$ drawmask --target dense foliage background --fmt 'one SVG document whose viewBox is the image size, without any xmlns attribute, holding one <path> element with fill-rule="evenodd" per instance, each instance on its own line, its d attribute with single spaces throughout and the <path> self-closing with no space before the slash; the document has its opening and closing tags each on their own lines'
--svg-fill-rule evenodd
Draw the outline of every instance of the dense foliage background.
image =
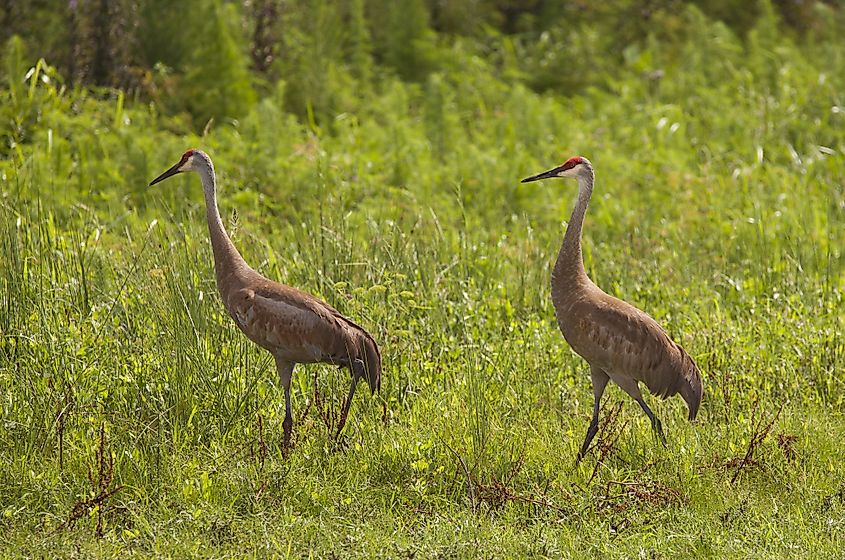
<svg viewBox="0 0 845 560">
<path fill-rule="evenodd" d="M 592 86 L 606 88 L 631 73 L 683 62 L 677 48 L 698 31 L 689 19 L 691 11 L 710 21 L 722 21 L 731 35 L 742 41 L 755 38 L 758 21 L 778 18 L 777 38 L 818 43 L 842 28 L 842 12 L 837 1 L 774 0 L 771 4 L 730 0 L 611 0 L 604 2 L 561 0 L 395 0 L 297 0 L 192 0 L 175 4 L 167 0 L 5 0 L 0 7 L 0 42 L 15 36 L 24 37 L 27 62 L 43 57 L 70 84 L 81 87 L 100 86 L 120 88 L 138 101 L 153 101 L 167 116 L 186 112 L 195 131 L 201 131 L 212 117 L 220 123 L 242 118 L 283 81 L 285 110 L 305 121 L 310 111 L 320 124 L 342 113 L 365 107 L 372 91 L 395 78 L 421 85 L 440 72 L 460 80 L 455 50 L 482 59 L 492 74 L 506 83 L 522 82 L 534 90 L 572 96 Z M 644 48 L 660 44 L 660 61 L 638 61 Z"/>
<path fill-rule="evenodd" d="M 839 2 L 779 1 L 364 0 L 334 1 L 5 0 L 0 2 L 0 540 L 7 555 L 517 557 L 841 557 L 845 525 L 845 380 L 845 254 L 845 10 Z M 573 460 L 590 418 L 592 396 L 586 364 L 561 340 L 549 298 L 549 275 L 575 191 L 569 182 L 518 183 L 578 152 L 593 160 L 598 178 L 583 238 L 587 271 L 600 287 L 647 310 L 692 354 L 703 371 L 707 391 L 697 423 L 687 423 L 682 401 L 649 399 L 668 433 L 669 447 L 659 447 L 639 409 L 615 387 L 608 390 L 598 445 L 579 466 Z M 320 296 L 367 327 L 381 343 L 385 364 L 382 394 L 374 399 L 359 389 L 341 446 L 330 437 L 347 385 L 346 371 L 301 365 L 294 376 L 294 451 L 284 458 L 281 448 L 284 407 L 271 359 L 244 339 L 222 310 L 214 284 L 202 196 L 195 176 L 146 187 L 190 146 L 209 151 L 218 169 L 220 205 L 235 243 L 258 271 Z"/>
</svg>

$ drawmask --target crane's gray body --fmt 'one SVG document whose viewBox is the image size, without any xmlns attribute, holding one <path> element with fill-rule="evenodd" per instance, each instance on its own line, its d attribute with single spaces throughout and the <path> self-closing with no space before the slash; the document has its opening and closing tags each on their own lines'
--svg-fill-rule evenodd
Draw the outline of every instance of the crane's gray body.
<svg viewBox="0 0 845 560">
<path fill-rule="evenodd" d="M 205 196 L 207 219 L 214 259 L 217 286 L 225 308 L 240 330 L 251 340 L 274 356 L 286 397 L 285 444 L 289 444 L 292 425 L 290 398 L 291 375 L 296 364 L 322 362 L 350 368 L 352 383 L 339 420 L 338 433 L 342 430 L 358 379 L 365 376 L 373 393 L 379 390 L 381 377 L 381 357 L 376 342 L 367 331 L 341 314 L 330 305 L 304 292 L 265 278 L 248 265 L 234 246 L 225 229 L 218 209 L 216 197 L 216 181 L 213 164 L 207 154 L 198 150 L 189 150 L 180 162 L 150 184 L 154 184 L 176 173 L 194 171 L 200 175 Z"/>
<path fill-rule="evenodd" d="M 594 171 L 587 158 L 575 157 L 559 167 L 526 179 L 522 182 L 555 177 L 570 177 L 578 179 L 579 192 L 552 275 L 551 291 L 558 324 L 565 339 L 575 351 L 590 364 L 594 393 L 593 417 L 578 458 L 582 458 L 597 430 L 599 404 L 607 382 L 611 379 L 638 402 L 665 443 L 661 425 L 643 399 L 639 387 L 639 382 L 645 383 L 650 392 L 663 398 L 678 394 L 687 402 L 691 421 L 696 416 L 703 391 L 699 370 L 690 356 L 674 342 L 657 322 L 639 309 L 602 291 L 588 277 L 584 268 L 581 247 L 581 234 L 586 211 L 593 191 Z"/>
</svg>

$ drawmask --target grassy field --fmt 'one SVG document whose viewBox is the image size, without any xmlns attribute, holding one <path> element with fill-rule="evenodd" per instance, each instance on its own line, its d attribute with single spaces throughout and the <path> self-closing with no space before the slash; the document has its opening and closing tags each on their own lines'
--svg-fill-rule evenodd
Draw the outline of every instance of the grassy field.
<svg viewBox="0 0 845 560">
<path fill-rule="evenodd" d="M 446 47 L 455 67 L 413 84 L 386 78 L 350 111 L 325 122 L 301 120 L 284 111 L 282 89 L 267 95 L 242 119 L 192 135 L 181 121 L 112 91 L 88 92 L 64 87 L 50 66 L 25 64 L 7 49 L 2 99 L 4 154 L 0 167 L 0 555 L 14 557 L 439 557 L 845 558 L 845 300 L 845 67 L 841 39 L 796 47 L 763 22 L 743 44 L 722 26 L 700 20 L 670 65 L 660 48 L 626 53 L 627 67 L 615 83 L 568 98 L 537 94 L 460 45 Z M 572 182 L 518 183 L 578 153 L 592 159 L 598 177 L 583 236 L 586 268 L 599 287 L 648 311 L 690 352 L 702 370 L 706 391 L 697 422 L 688 423 L 683 401 L 647 398 L 667 430 L 668 448 L 660 447 L 640 409 L 614 385 L 606 393 L 598 448 L 577 466 L 573 461 L 590 419 L 592 396 L 587 365 L 563 342 L 549 298 L 550 271 L 576 191 Z M 224 312 L 215 288 L 201 189 L 196 176 L 145 186 L 190 147 L 206 149 L 217 165 L 221 211 L 245 259 L 263 274 L 318 295 L 368 328 L 381 344 L 384 361 L 382 393 L 374 398 L 360 385 L 341 446 L 331 438 L 349 375 L 328 366 L 299 366 L 294 377 L 294 450 L 286 459 L 281 451 L 284 401 L 271 358 L 244 339 Z"/>
</svg>

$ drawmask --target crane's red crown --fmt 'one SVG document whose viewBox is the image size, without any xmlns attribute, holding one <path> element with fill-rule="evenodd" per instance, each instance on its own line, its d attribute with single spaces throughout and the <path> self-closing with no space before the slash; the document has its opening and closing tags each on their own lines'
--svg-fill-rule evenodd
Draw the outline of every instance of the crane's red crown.
<svg viewBox="0 0 845 560">
<path fill-rule="evenodd" d="M 189 149 L 182 155 L 181 162 L 183 163 L 189 159 L 194 153 L 194 149 Z"/>
<path fill-rule="evenodd" d="M 572 168 L 584 162 L 583 158 L 580 156 L 575 156 L 568 159 L 561 167 L 561 172 Z"/>
</svg>

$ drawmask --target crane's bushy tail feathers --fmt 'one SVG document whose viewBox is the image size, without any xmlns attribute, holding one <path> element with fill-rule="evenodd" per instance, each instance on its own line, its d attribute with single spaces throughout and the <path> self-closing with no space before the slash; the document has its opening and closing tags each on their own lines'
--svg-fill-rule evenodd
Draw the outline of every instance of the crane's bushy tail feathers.
<svg viewBox="0 0 845 560">
<path fill-rule="evenodd" d="M 380 390 L 381 378 L 381 356 L 377 344 L 369 334 L 365 334 L 362 338 L 361 347 L 361 354 L 364 361 L 365 368 L 365 372 L 370 389 L 373 394 Z"/>
<path fill-rule="evenodd" d="M 664 399 L 679 393 L 689 407 L 689 420 L 694 420 L 697 414 L 702 397 L 703 390 L 700 372 L 693 359 L 679 345 L 673 344 L 677 352 L 673 355 L 671 359 L 665 362 L 661 366 L 646 373 L 645 382 L 652 394 Z"/>
<path fill-rule="evenodd" d="M 350 352 L 351 364 L 355 364 L 360 361 L 363 370 L 355 373 L 361 377 L 366 377 L 370 388 L 373 394 L 380 390 L 381 378 L 381 369 L 382 365 L 380 352 L 377 344 L 373 338 L 364 328 L 345 317 L 339 316 L 352 329 L 354 333 L 347 343 L 355 346 L 355 350 L 351 352 L 348 345 L 346 351 Z M 356 356 L 352 357 L 353 352 Z"/>
<path fill-rule="evenodd" d="M 682 390 L 682 396 L 687 403 L 689 411 L 688 419 L 692 421 L 696 418 L 702 397 L 703 393 L 703 389 L 700 377 L 700 374 L 696 368 L 696 377 L 688 382 L 688 390 L 689 398 L 686 397 Z"/>
<path fill-rule="evenodd" d="M 692 421 L 696 418 L 702 397 L 703 393 L 703 387 L 699 368 L 688 354 L 681 349 L 684 358 L 683 363 L 683 367 L 679 380 L 680 384 L 679 391 L 682 397 L 687 404 L 689 412 L 688 419 Z"/>
</svg>

